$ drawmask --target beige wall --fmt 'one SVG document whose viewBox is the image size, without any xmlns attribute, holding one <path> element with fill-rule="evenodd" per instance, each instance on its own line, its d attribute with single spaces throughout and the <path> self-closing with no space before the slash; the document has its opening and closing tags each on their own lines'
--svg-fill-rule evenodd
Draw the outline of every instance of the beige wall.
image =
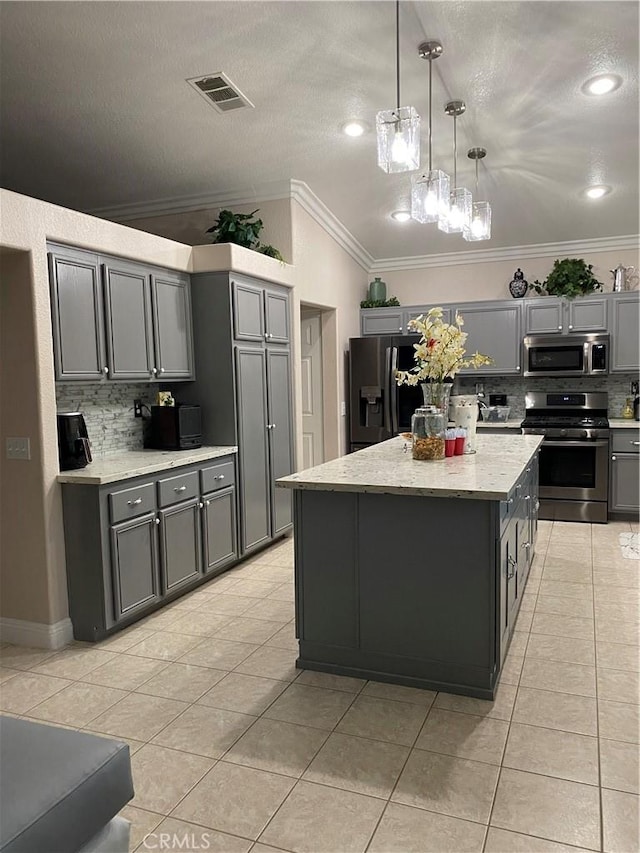
<svg viewBox="0 0 640 853">
<path fill-rule="evenodd" d="M 512 260 L 430 267 L 416 270 L 386 271 L 375 271 L 387 284 L 387 295 L 395 295 L 402 305 L 425 304 L 440 302 L 504 299 L 511 298 L 508 287 L 516 269 L 520 267 L 528 281 L 543 280 L 551 270 L 554 257 L 525 258 L 521 261 Z M 594 274 L 604 285 L 606 290 L 612 290 L 612 278 L 608 271 L 620 263 L 637 267 L 640 265 L 638 251 L 617 251 L 578 253 L 578 257 L 594 265 Z M 558 259 L 568 255 L 557 254 Z"/>
<path fill-rule="evenodd" d="M 125 222 L 128 226 L 184 243 L 188 245 L 195 246 L 211 242 L 211 236 L 206 233 L 217 219 L 220 208 L 208 208 L 201 210 L 151 217 L 130 219 Z M 271 244 L 280 251 L 286 262 L 292 263 L 292 244 L 290 202 L 288 198 L 245 205 L 233 205 L 233 211 L 239 213 L 250 213 L 259 208 L 257 217 L 263 219 L 264 227 L 260 235 L 260 241 L 265 244 Z"/>
</svg>

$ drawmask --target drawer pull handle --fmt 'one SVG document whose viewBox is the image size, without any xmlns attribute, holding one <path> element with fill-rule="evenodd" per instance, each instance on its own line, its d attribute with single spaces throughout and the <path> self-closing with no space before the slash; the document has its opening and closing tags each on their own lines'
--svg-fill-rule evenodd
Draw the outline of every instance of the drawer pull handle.
<svg viewBox="0 0 640 853">
<path fill-rule="evenodd" d="M 526 495 L 524 498 L 525 501 L 529 501 L 531 500 L 531 496 L 530 495 Z"/>
<path fill-rule="evenodd" d="M 203 502 L 199 502 L 198 504 L 198 508 L 201 509 L 204 507 L 204 503 Z"/>
<path fill-rule="evenodd" d="M 509 568 L 513 569 L 507 572 L 507 579 L 511 579 L 515 576 L 516 570 L 516 562 L 512 556 L 509 556 L 508 559 Z"/>
<path fill-rule="evenodd" d="M 613 460 L 611 461 L 617 461 L 617 457 L 616 455 L 612 455 L 611 459 Z"/>
<path fill-rule="evenodd" d="M 513 503 L 513 498 L 509 498 L 507 503 L 510 507 Z"/>
<path fill-rule="evenodd" d="M 630 443 L 634 446 L 640 446 L 640 441 L 630 441 Z"/>
<path fill-rule="evenodd" d="M 155 520 L 155 524 L 158 525 L 160 525 L 160 518 L 156 518 Z"/>
<path fill-rule="evenodd" d="M 214 480 L 216 481 L 225 479 L 225 475 L 223 474 L 218 475 L 214 476 Z"/>
<path fill-rule="evenodd" d="M 524 544 L 523 542 L 523 547 L 526 549 L 530 549 L 532 546 L 530 542 L 525 542 Z"/>
<path fill-rule="evenodd" d="M 208 500 L 204 502 L 206 507 L 210 506 L 211 502 L 212 501 Z"/>
<path fill-rule="evenodd" d="M 174 491 L 178 493 L 184 492 L 187 488 L 187 486 L 186 485 L 182 485 L 178 487 L 174 487 Z"/>
<path fill-rule="evenodd" d="M 134 500 L 128 500 L 127 503 L 130 506 L 136 506 L 141 504 L 142 502 L 142 498 L 138 498 Z"/>
<path fill-rule="evenodd" d="M 108 375 L 109 371 L 109 368 L 104 366 L 102 370 L 105 375 Z"/>
</svg>

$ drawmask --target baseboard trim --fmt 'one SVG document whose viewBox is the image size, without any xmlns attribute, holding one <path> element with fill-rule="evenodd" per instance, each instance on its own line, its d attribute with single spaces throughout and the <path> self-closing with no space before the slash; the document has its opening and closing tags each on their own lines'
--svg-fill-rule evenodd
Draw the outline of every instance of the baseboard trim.
<svg viewBox="0 0 640 853">
<path fill-rule="evenodd" d="M 0 641 L 26 646 L 49 649 L 59 649 L 73 641 L 73 628 L 69 617 L 52 624 L 40 623 L 4 617 L 0 617 Z"/>
</svg>

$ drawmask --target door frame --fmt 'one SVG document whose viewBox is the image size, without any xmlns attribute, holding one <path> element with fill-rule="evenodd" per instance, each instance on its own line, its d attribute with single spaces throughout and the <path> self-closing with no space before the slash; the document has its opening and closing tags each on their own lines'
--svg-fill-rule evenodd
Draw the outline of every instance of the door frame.
<svg viewBox="0 0 640 853">
<path fill-rule="evenodd" d="M 297 338 L 300 346 L 302 317 L 312 314 L 320 317 L 322 384 L 323 457 L 325 461 L 337 458 L 340 454 L 340 431 L 343 426 L 340 414 L 340 384 L 339 380 L 342 364 L 338 362 L 337 316 L 335 308 L 327 308 L 313 303 L 299 302 Z M 298 405 L 296 433 L 299 439 L 296 443 L 296 455 L 297 471 L 303 467 L 302 427 L 302 412 Z M 298 368 L 298 387 L 301 391 L 301 355 L 299 347 L 296 356 Z"/>
</svg>

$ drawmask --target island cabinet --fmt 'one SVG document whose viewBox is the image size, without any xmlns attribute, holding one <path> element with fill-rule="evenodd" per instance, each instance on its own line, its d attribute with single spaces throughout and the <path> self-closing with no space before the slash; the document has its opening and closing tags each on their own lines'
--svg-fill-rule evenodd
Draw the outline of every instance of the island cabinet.
<svg viewBox="0 0 640 853">
<path fill-rule="evenodd" d="M 62 489 L 70 614 L 76 640 L 95 641 L 147 614 L 155 607 L 227 568 L 238 557 L 234 456 L 225 456 L 195 465 L 183 467 L 164 473 L 103 484 L 64 482 Z"/>
<path fill-rule="evenodd" d="M 611 452 L 609 502 L 609 514 L 614 516 L 620 514 L 637 517 L 640 512 L 640 428 L 628 427 L 630 428 L 612 429 L 610 441 Z"/>
<path fill-rule="evenodd" d="M 560 334 L 571 334 L 597 332 L 607 332 L 609 328 L 608 308 L 610 295 L 580 297 L 568 299 L 546 296 L 524 300 L 524 333 L 528 335 L 537 334 L 551 335 Z"/>
<path fill-rule="evenodd" d="M 190 379 L 194 376 L 189 275 L 73 248 L 48 244 L 56 380 L 110 381 L 131 380 L 167 381 Z"/>
<path fill-rule="evenodd" d="M 203 440 L 211 444 L 232 444 L 238 446 L 238 484 L 240 519 L 240 551 L 243 556 L 292 530 L 292 501 L 290 493 L 275 488 L 275 480 L 291 473 L 294 465 L 291 352 L 290 347 L 290 296 L 287 288 L 249 276 L 226 272 L 197 274 L 192 277 L 192 295 L 194 311 L 194 340 L 198 370 L 197 380 L 181 391 L 181 400 L 200 404 L 202 408 Z"/>
<path fill-rule="evenodd" d="M 296 628 L 299 643 L 298 667 L 492 699 L 509 645 L 534 553 L 537 524 L 537 452 L 541 439 L 533 436 L 478 436 L 478 456 L 435 462 L 416 462 L 403 452 L 403 439 L 397 438 L 284 479 L 280 485 L 294 489 Z"/>
</svg>

